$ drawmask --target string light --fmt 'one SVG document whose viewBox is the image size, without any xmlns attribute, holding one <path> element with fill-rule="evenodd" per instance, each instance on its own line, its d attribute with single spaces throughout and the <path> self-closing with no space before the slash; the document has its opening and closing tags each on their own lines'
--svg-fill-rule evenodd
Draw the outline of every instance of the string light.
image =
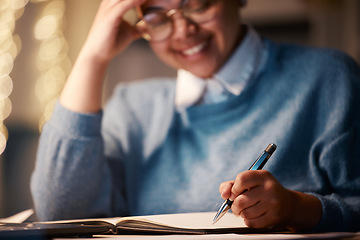
<svg viewBox="0 0 360 240">
<path fill-rule="evenodd" d="M 0 7 L 0 155 L 5 150 L 8 134 L 7 128 L 4 124 L 4 120 L 11 114 L 12 106 L 9 96 L 13 89 L 13 82 L 10 75 L 12 71 L 15 60 L 21 49 L 21 40 L 19 36 L 14 33 L 16 20 L 17 20 L 23 15 L 25 7 L 29 0 L 2 0 Z"/>
<path fill-rule="evenodd" d="M 71 66 L 71 63 L 68 56 L 68 44 L 64 35 L 65 21 L 65 0 L 32 0 L 32 2 L 39 3 L 45 3 L 42 13 L 35 26 L 34 33 L 35 38 L 40 41 L 40 47 L 36 61 L 37 67 L 40 72 L 40 76 L 37 81 L 35 87 L 35 92 L 38 99 L 44 110 L 39 122 L 39 130 L 41 130 L 44 124 L 50 117 L 52 113 L 54 105 L 62 89 Z"/>
</svg>

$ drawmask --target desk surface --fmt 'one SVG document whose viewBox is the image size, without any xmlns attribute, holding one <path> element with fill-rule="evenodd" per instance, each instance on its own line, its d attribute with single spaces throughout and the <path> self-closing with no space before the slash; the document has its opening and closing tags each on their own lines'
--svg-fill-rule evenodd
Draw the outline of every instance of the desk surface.
<svg viewBox="0 0 360 240">
<path fill-rule="evenodd" d="M 80 238 L 83 240 L 112 239 L 119 239 L 142 240 L 196 240 L 239 240 L 243 239 L 254 240 L 265 240 L 300 239 L 323 239 L 356 240 L 360 240 L 360 232 L 354 233 L 346 233 L 332 233 L 310 234 L 240 234 L 242 235 L 235 234 L 213 235 L 176 235 L 154 236 L 148 236 L 126 235 L 103 235 L 95 236 L 92 238 Z M 67 238 L 57 238 L 53 240 L 70 240 Z"/>
</svg>

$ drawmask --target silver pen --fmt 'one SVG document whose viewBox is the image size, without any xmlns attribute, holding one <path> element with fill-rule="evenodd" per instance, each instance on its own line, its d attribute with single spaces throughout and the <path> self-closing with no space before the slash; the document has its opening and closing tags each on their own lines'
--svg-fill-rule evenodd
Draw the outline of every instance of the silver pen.
<svg viewBox="0 0 360 240">
<path fill-rule="evenodd" d="M 271 144 L 268 145 L 268 146 L 256 160 L 250 167 L 248 170 L 261 170 L 264 166 L 275 150 L 276 150 L 277 146 L 273 143 Z M 213 224 L 214 224 L 222 218 L 230 209 L 233 202 L 229 199 L 226 199 L 219 209 L 213 220 Z"/>
</svg>

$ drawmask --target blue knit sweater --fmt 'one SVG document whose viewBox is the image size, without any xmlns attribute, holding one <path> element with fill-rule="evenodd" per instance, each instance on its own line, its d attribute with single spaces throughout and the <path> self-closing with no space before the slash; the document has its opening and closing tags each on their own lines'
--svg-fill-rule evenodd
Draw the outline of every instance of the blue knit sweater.
<svg viewBox="0 0 360 240">
<path fill-rule="evenodd" d="M 268 144 L 273 142 L 278 145 L 278 149 L 265 167 L 287 188 L 315 195 L 322 201 L 323 216 L 315 231 L 360 231 L 360 84 L 360 68 L 353 60 L 339 52 L 327 49 L 315 49 L 290 45 L 277 45 L 267 40 L 269 55 L 266 67 L 244 90 L 240 95 L 220 103 L 190 107 L 180 114 L 174 107 L 175 79 L 156 79 L 118 86 L 103 112 L 96 114 L 77 114 L 57 105 L 52 118 L 45 126 L 40 140 L 36 166 L 32 178 L 31 185 L 36 211 L 41 220 L 90 217 L 136 215 L 204 211 L 216 211 L 222 201 L 218 189 L 220 182 L 233 180 L 238 173 L 245 171 Z"/>
</svg>

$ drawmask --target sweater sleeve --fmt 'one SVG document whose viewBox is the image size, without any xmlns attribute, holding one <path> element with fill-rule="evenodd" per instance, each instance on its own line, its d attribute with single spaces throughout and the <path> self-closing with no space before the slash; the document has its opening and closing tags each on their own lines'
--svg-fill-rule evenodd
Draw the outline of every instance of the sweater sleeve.
<svg viewBox="0 0 360 240">
<path fill-rule="evenodd" d="M 96 114 L 80 114 L 69 111 L 57 102 L 52 118 L 44 127 L 40 138 L 36 164 L 31 180 L 31 188 L 36 212 L 40 220 L 52 220 L 59 219 L 110 216 L 113 210 L 111 204 L 115 197 L 118 204 L 123 205 L 124 199 L 121 195 L 117 195 L 112 192 L 112 184 L 110 170 L 103 149 L 103 140 L 101 134 L 102 111 Z"/>
<path fill-rule="evenodd" d="M 358 171 L 360 168 L 359 133 L 359 129 L 356 131 L 355 127 L 351 127 L 349 131 L 339 136 L 325 148 L 320 157 L 320 165 L 324 172 L 326 171 L 327 178 L 332 189 L 327 189 L 332 192 L 329 194 L 324 194 L 320 193 L 312 194 L 320 199 L 322 205 L 323 213 L 322 219 L 318 225 L 314 230 L 323 232 L 326 231 L 358 231 L 360 224 L 360 179 Z"/>
<path fill-rule="evenodd" d="M 337 61 L 332 65 L 328 64 L 328 68 L 332 68 L 336 71 L 332 76 L 324 76 L 331 80 L 335 87 L 330 87 L 330 91 L 326 91 L 323 95 L 326 99 L 321 105 L 328 104 L 331 108 L 330 114 L 326 115 L 318 109 L 319 113 L 325 116 L 328 119 L 323 121 L 326 130 L 324 135 L 318 139 L 315 144 L 311 155 L 312 159 L 318 159 L 319 173 L 327 183 L 328 188 L 315 194 L 321 201 L 323 212 L 322 218 L 315 231 L 359 231 L 360 221 L 360 177 L 359 173 L 360 165 L 360 115 L 358 109 L 360 101 L 360 78 L 360 68 L 354 61 L 344 54 L 336 53 Z M 333 72 L 328 71 L 330 75 Z"/>
</svg>

